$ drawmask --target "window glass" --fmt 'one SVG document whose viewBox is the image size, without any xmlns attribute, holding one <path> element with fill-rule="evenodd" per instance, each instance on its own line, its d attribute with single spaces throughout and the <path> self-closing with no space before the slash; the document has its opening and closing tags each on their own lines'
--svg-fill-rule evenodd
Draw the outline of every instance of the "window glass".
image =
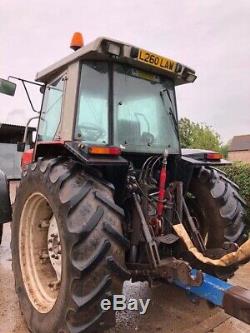
<svg viewBox="0 0 250 333">
<path fill-rule="evenodd" d="M 109 88 L 108 69 L 107 63 L 99 62 L 90 62 L 82 64 L 81 76 L 78 103 L 78 109 L 75 130 L 75 138 L 87 142 L 108 143 L 108 92 Z"/>
<path fill-rule="evenodd" d="M 46 87 L 46 89 L 43 104 L 39 126 L 38 135 L 38 140 L 43 141 L 53 140 L 57 131 L 60 122 L 62 105 L 63 93 L 64 85 L 64 81 L 63 76 Z"/>
<path fill-rule="evenodd" d="M 174 85 L 171 80 L 155 75 L 137 70 L 126 65 L 116 64 L 114 74 L 114 92 L 115 134 L 115 144 L 121 145 L 125 150 L 142 152 L 146 151 L 153 152 L 161 152 L 166 148 L 173 153 L 178 153 L 179 147 L 175 102 L 174 93 Z"/>
</svg>

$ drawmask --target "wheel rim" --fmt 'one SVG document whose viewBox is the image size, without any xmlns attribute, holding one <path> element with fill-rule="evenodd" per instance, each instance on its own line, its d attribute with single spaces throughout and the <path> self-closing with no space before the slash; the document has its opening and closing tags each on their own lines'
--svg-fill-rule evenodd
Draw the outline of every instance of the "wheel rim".
<svg viewBox="0 0 250 333">
<path fill-rule="evenodd" d="M 52 309 L 56 302 L 58 296 L 61 280 L 62 264 L 61 245 L 59 232 L 57 222 L 52 210 L 45 196 L 38 192 L 31 195 L 26 201 L 21 215 L 19 237 L 19 257 L 23 281 L 28 296 L 35 309 L 41 313 L 47 313 Z"/>
</svg>

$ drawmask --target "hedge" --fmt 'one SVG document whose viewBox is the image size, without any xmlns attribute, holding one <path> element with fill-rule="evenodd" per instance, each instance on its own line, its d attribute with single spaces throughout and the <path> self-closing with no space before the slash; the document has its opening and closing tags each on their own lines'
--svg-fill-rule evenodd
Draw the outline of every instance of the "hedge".
<svg viewBox="0 0 250 333">
<path fill-rule="evenodd" d="M 247 210 L 248 224 L 250 227 L 250 163 L 236 162 L 231 165 L 220 167 L 220 169 L 226 173 L 228 178 L 230 179 L 238 185 L 240 189 L 240 193 L 247 203 L 248 207 Z"/>
</svg>

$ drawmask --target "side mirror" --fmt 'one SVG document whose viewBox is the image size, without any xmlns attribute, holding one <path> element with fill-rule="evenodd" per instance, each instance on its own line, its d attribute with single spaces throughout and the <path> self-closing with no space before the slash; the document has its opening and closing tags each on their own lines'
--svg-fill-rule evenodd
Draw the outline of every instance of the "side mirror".
<svg viewBox="0 0 250 333">
<path fill-rule="evenodd" d="M 14 96 L 16 89 L 16 84 L 10 81 L 2 79 L 1 77 L 0 79 L 0 93 L 2 93 L 10 96 Z"/>
<path fill-rule="evenodd" d="M 17 142 L 17 151 L 20 152 L 24 152 L 25 150 L 25 143 L 23 142 Z"/>
</svg>

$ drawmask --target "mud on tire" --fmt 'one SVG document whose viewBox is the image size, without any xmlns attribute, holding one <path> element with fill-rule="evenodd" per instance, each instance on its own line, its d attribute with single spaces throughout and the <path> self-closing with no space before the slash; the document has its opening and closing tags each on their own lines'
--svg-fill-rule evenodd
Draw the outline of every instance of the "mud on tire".
<svg viewBox="0 0 250 333">
<path fill-rule="evenodd" d="M 114 203 L 111 189 L 85 173 L 81 165 L 72 160 L 64 161 L 60 158 L 46 160 L 41 160 L 31 165 L 24 173 L 18 190 L 14 207 L 12 234 L 12 246 L 13 268 L 15 279 L 16 291 L 18 295 L 21 308 L 29 328 L 34 333 L 79 333 L 100 332 L 115 325 L 115 313 L 111 310 L 103 312 L 99 304 L 103 298 L 111 298 L 113 294 L 121 294 L 124 280 L 130 277 L 124 266 L 124 249 L 127 245 L 127 240 L 122 234 L 122 228 L 123 210 Z M 25 203 L 32 194 L 37 192 L 42 194 L 46 199 L 57 222 L 62 245 L 62 278 L 56 301 L 51 310 L 45 313 L 38 311 L 29 298 L 23 278 L 20 261 L 20 222 Z"/>
</svg>

